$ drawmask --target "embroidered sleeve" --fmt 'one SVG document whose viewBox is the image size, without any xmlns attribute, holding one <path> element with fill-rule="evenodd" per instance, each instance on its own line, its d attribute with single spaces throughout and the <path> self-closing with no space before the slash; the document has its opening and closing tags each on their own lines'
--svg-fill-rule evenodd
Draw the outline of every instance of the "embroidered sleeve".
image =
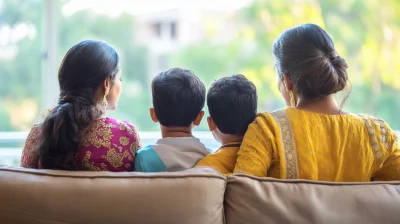
<svg viewBox="0 0 400 224">
<path fill-rule="evenodd" d="M 38 126 L 35 125 L 31 130 L 28 136 L 24 146 L 21 159 L 20 164 L 22 167 L 31 168 L 38 168 L 38 157 L 35 151 L 34 151 L 38 143 L 38 139 L 40 131 Z"/>
<path fill-rule="evenodd" d="M 132 152 L 136 152 L 138 149 L 142 148 L 141 140 L 137 130 L 136 129 L 133 125 L 128 122 L 124 122 L 129 128 L 128 132 L 134 136 L 133 143 L 131 144 L 131 148 Z"/>
<path fill-rule="evenodd" d="M 379 137 L 380 142 L 383 155 L 387 154 L 386 158 L 381 165 L 379 169 L 375 172 L 373 176 L 373 180 L 389 181 L 394 180 L 400 180 L 400 145 L 399 138 L 390 128 L 387 124 L 382 121 L 382 130 Z"/>
<path fill-rule="evenodd" d="M 195 166 L 195 167 L 204 166 L 211 166 L 207 161 L 209 160 L 210 156 L 212 156 L 212 154 L 210 155 L 208 155 L 199 161 L 197 163 Z"/>
<path fill-rule="evenodd" d="M 249 125 L 248 129 L 245 135 L 240 149 L 238 153 L 237 161 L 233 173 L 245 173 L 251 175 L 263 177 L 267 176 L 267 173 L 271 165 L 273 157 L 274 151 L 273 144 L 270 143 L 276 140 L 273 133 L 273 129 L 268 123 L 268 122 L 263 115 L 259 115 L 253 123 Z"/>
</svg>

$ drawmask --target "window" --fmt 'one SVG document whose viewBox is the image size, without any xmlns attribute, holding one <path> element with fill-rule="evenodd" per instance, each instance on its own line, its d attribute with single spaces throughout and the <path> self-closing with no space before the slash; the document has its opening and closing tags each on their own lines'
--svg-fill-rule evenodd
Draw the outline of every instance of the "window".
<svg viewBox="0 0 400 224">
<path fill-rule="evenodd" d="M 161 38 L 162 32 L 161 27 L 162 29 L 161 24 L 162 23 L 156 22 L 158 23 L 154 23 L 152 24 L 153 30 L 153 35 L 158 38 Z"/>
<path fill-rule="evenodd" d="M 118 106 L 118 110 L 110 112 L 108 116 L 132 122 L 142 133 L 145 145 L 155 140 L 160 127 L 149 118 L 148 110 L 151 106 L 150 86 L 149 81 L 157 70 L 178 66 L 190 69 L 209 87 L 212 81 L 226 75 L 242 73 L 254 81 L 259 89 L 259 111 L 272 111 L 285 105 L 276 88 L 276 72 L 273 68 L 274 62 L 270 49 L 274 40 L 283 30 L 296 25 L 312 21 L 323 26 L 333 38 L 340 56 L 348 62 L 352 90 L 344 109 L 356 113 L 367 113 L 383 118 L 393 129 L 400 130 L 400 121 L 397 114 L 400 109 L 400 80 L 395 72 L 400 70 L 398 60 L 400 53 L 400 25 L 396 16 L 400 10 L 400 1 L 359 0 L 339 3 L 324 0 L 280 2 L 267 1 L 237 0 L 221 0 L 216 4 L 210 0 L 198 1 L 195 8 L 190 4 L 156 4 L 133 0 L 121 0 L 118 5 L 111 1 L 75 0 L 61 1 L 39 0 L 0 0 L 0 163 L 17 164 L 26 135 L 32 125 L 41 121 L 46 111 L 56 104 L 58 95 L 57 84 L 57 70 L 65 53 L 71 46 L 84 39 L 104 40 L 115 46 L 120 55 L 123 74 L 123 89 Z M 202 124 L 196 129 L 211 149 L 219 147 L 207 129 L 207 123 L 204 119 Z M 142 30 L 135 26 L 139 16 L 147 17 L 149 22 L 141 24 Z M 146 43 L 137 44 L 134 40 L 139 36 L 148 37 L 150 32 L 152 38 L 144 38 Z M 166 13 L 171 7 L 180 12 L 179 17 Z M 139 93 L 127 90 L 136 86 L 144 87 Z M 215 31 L 215 37 L 209 38 L 205 34 L 209 30 Z M 153 37 L 163 41 L 159 46 L 153 42 Z M 246 48 L 249 42 L 255 48 Z M 187 13 L 187 6 L 191 9 L 191 13 Z"/>
<path fill-rule="evenodd" d="M 177 26 L 176 22 L 172 22 L 171 24 L 170 22 L 170 30 L 171 38 L 172 40 L 176 40 L 177 38 Z"/>
</svg>

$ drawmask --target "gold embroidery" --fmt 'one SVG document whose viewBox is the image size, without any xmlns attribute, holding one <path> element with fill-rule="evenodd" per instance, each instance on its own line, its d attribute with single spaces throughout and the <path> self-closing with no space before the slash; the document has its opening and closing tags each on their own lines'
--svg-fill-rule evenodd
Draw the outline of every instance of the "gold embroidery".
<svg viewBox="0 0 400 224">
<path fill-rule="evenodd" d="M 272 113 L 271 114 L 277 123 L 280 128 L 281 134 L 281 140 L 283 148 L 284 156 L 283 161 L 286 167 L 286 179 L 298 179 L 298 166 L 296 146 L 295 144 L 292 125 L 284 110 L 279 110 Z"/>
<path fill-rule="evenodd" d="M 103 121 L 105 123 L 105 127 L 112 128 L 116 128 L 116 126 L 114 124 L 110 123 L 106 123 Z"/>
<path fill-rule="evenodd" d="M 113 167 L 121 167 L 119 166 L 123 165 L 123 157 L 113 149 L 111 149 L 107 151 L 107 156 L 103 155 L 102 158 L 106 159 Z"/>
<path fill-rule="evenodd" d="M 81 147 L 86 147 L 93 146 L 102 151 L 97 151 L 99 158 L 90 158 L 93 154 L 90 152 L 86 152 L 86 154 L 82 161 L 83 166 L 90 170 L 112 170 L 115 168 L 129 167 L 131 170 L 136 150 L 140 147 L 140 142 L 135 141 L 134 137 L 137 137 L 137 133 L 127 124 L 117 121 L 117 125 L 106 123 L 106 118 L 97 120 L 85 130 L 81 136 Z M 115 139 L 119 142 L 112 142 L 114 137 L 113 133 L 116 128 L 130 133 Z M 104 162 L 100 163 L 97 168 L 92 161 L 91 163 L 89 159 L 95 160 L 104 159 Z"/>
<path fill-rule="evenodd" d="M 384 144 L 385 148 L 389 149 L 388 148 L 386 142 L 387 144 L 387 136 L 385 135 L 387 132 L 386 130 L 384 121 L 375 117 L 370 116 L 361 114 L 361 118 L 363 118 L 364 122 L 369 134 L 370 142 L 373 151 L 375 156 L 378 160 L 382 158 L 382 153 L 379 148 L 380 148 L 377 139 L 378 138 L 380 142 Z M 375 128 L 373 124 L 380 127 L 380 136 L 376 133 Z"/>
<path fill-rule="evenodd" d="M 136 153 L 136 152 L 140 147 L 140 143 L 139 143 L 136 141 L 134 142 L 130 145 L 130 151 L 134 156 Z"/>
<path fill-rule="evenodd" d="M 134 134 L 135 138 L 134 141 L 136 144 L 136 150 L 139 150 L 137 149 L 142 148 L 141 141 L 140 137 L 137 131 L 135 130 L 134 129 Z"/>
<path fill-rule="evenodd" d="M 119 123 L 119 127 L 121 131 L 126 130 L 127 129 L 125 124 L 121 122 L 117 122 Z"/>
<path fill-rule="evenodd" d="M 123 155 L 123 158 L 128 158 L 132 155 L 131 154 L 129 151 L 125 150 L 122 155 Z"/>
<path fill-rule="evenodd" d="M 97 120 L 96 122 L 92 122 L 94 123 L 85 131 L 81 140 L 81 144 L 83 147 L 87 147 L 91 145 L 96 146 L 94 147 L 99 148 L 102 146 L 107 147 L 105 148 L 110 148 L 110 140 L 112 139 L 113 135 L 111 129 L 112 127 L 116 127 L 111 124 L 106 124 L 104 120 Z"/>
<path fill-rule="evenodd" d="M 102 171 L 103 170 L 104 171 L 108 171 L 107 166 L 103 161 L 101 164 Z"/>
<path fill-rule="evenodd" d="M 39 125 L 34 125 L 31 130 L 29 134 L 25 143 L 21 158 L 21 162 L 20 162 L 22 167 L 31 168 L 38 168 L 38 154 L 35 150 L 37 146 L 39 138 L 40 132 L 40 130 Z"/>
<path fill-rule="evenodd" d="M 107 155 L 103 155 L 102 158 L 107 160 L 113 167 L 117 168 L 122 166 L 123 164 L 123 159 L 126 158 L 131 161 L 133 161 L 133 159 L 132 154 L 131 156 L 130 152 L 125 150 L 123 153 L 118 153 L 115 149 L 111 149 L 107 151 Z M 132 160 L 130 160 L 130 156 L 132 159 Z"/>
<path fill-rule="evenodd" d="M 129 138 L 125 136 L 121 136 L 119 139 L 120 144 L 124 146 L 128 145 L 129 143 Z"/>
<path fill-rule="evenodd" d="M 90 162 L 90 158 L 92 154 L 90 151 L 87 151 L 85 154 L 85 155 L 82 161 L 82 165 L 86 170 L 93 171 L 101 171 L 101 169 L 95 166 L 94 167 L 94 162 Z"/>
<path fill-rule="evenodd" d="M 134 134 L 134 130 L 129 126 L 125 123 L 121 121 L 118 121 L 120 130 L 127 130 L 129 134 Z"/>
</svg>

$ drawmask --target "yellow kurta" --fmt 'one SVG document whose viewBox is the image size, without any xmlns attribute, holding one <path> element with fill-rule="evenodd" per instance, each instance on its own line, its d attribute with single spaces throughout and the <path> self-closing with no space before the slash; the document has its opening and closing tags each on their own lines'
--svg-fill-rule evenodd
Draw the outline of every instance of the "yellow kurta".
<svg viewBox="0 0 400 224">
<path fill-rule="evenodd" d="M 283 179 L 303 179 L 327 181 L 341 181 L 348 182 L 352 181 L 389 180 L 400 180 L 400 146 L 396 135 L 385 122 L 372 116 L 348 114 L 344 115 L 327 115 L 303 111 L 295 108 L 286 108 L 275 112 L 258 114 L 255 120 L 248 128 L 239 151 L 234 173 L 245 173 L 257 176 L 266 176 Z"/>
<path fill-rule="evenodd" d="M 224 145 L 218 150 L 214 153 L 208 155 L 199 161 L 196 165 L 196 167 L 199 166 L 209 166 L 217 169 L 223 174 L 227 174 L 225 175 L 232 174 L 232 173 L 236 163 L 237 158 L 237 154 L 240 148 L 241 142 L 231 142 Z"/>
</svg>

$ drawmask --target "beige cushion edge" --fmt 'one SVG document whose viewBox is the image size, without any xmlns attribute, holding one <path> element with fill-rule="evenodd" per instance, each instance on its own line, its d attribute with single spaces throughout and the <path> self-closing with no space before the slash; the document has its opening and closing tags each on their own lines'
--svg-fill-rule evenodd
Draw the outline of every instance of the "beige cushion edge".
<svg viewBox="0 0 400 224">
<path fill-rule="evenodd" d="M 233 174 L 235 175 L 228 176 L 227 181 L 228 179 L 228 186 L 230 181 L 231 182 L 232 182 L 242 178 L 246 178 L 261 182 L 268 182 L 289 183 L 297 184 L 303 183 L 308 184 L 327 185 L 339 186 L 342 185 L 374 185 L 385 184 L 396 185 L 400 185 L 400 181 L 383 181 L 361 182 L 337 182 L 319 181 L 300 179 L 279 179 L 268 177 L 259 177 L 253 176 L 246 174 Z"/>
<path fill-rule="evenodd" d="M 26 168 L 0 165 L 0 171 L 12 172 L 29 174 L 38 175 L 50 176 L 63 177 L 86 178 L 168 178 L 191 177 L 196 177 L 217 178 L 226 181 L 226 177 L 213 168 L 207 167 L 202 167 L 189 169 L 184 171 L 176 172 L 145 173 L 139 172 L 119 172 L 97 171 L 70 171 L 54 170 L 32 169 Z"/>
</svg>

